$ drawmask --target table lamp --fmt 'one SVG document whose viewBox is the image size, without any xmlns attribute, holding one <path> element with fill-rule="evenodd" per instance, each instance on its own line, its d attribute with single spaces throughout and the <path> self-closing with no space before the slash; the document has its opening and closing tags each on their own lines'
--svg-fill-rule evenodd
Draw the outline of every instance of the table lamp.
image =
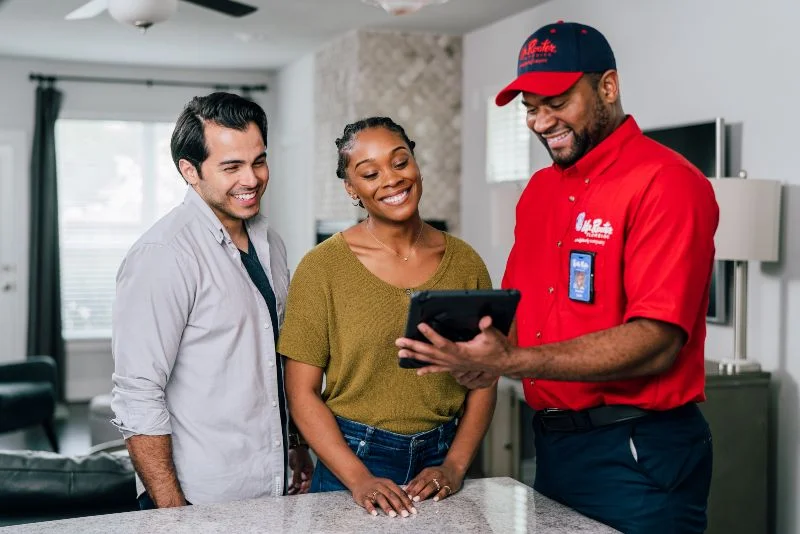
<svg viewBox="0 0 800 534">
<path fill-rule="evenodd" d="M 719 224 L 715 236 L 716 260 L 733 260 L 734 270 L 733 286 L 734 296 L 733 308 L 734 350 L 733 358 L 718 360 L 720 374 L 737 374 L 741 372 L 760 371 L 760 365 L 756 362 L 747 360 L 747 284 L 748 261 L 776 262 L 779 258 L 779 240 L 781 193 L 781 183 L 773 180 L 757 179 L 747 179 L 744 170 L 738 178 L 711 178 L 720 212 Z"/>
</svg>

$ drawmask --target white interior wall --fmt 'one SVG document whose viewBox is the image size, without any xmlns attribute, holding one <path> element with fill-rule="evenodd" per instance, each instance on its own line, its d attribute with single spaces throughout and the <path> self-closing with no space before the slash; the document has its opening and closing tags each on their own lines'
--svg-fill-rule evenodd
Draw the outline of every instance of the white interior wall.
<svg viewBox="0 0 800 534">
<path fill-rule="evenodd" d="M 313 195 L 313 178 L 315 155 L 314 87 L 315 57 L 313 53 L 305 56 L 280 70 L 275 77 L 276 114 L 269 155 L 271 175 L 267 198 L 270 221 L 281 235 L 286 245 L 289 268 L 292 273 L 303 256 L 315 244 L 316 236 Z"/>
</svg>

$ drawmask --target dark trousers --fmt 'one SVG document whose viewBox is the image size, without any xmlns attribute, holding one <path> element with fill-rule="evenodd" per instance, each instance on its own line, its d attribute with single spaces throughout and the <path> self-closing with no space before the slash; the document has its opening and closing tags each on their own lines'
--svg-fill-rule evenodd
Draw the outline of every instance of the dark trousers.
<svg viewBox="0 0 800 534">
<path fill-rule="evenodd" d="M 547 430 L 539 418 L 534 416 L 534 425 L 537 469 L 534 487 L 537 491 L 574 509 L 581 513 L 629 534 L 687 534 L 704 532 L 707 526 L 706 511 L 712 467 L 712 440 L 708 425 L 695 403 L 664 412 L 658 412 L 635 420 L 578 432 L 558 432 Z"/>
</svg>

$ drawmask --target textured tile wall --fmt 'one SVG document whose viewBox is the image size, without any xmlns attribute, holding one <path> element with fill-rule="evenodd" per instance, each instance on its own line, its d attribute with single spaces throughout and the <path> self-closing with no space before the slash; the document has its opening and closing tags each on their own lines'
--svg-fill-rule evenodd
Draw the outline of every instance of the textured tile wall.
<svg viewBox="0 0 800 534">
<path fill-rule="evenodd" d="M 335 176 L 336 154 L 334 142 L 348 122 L 373 115 L 389 116 L 405 128 L 410 138 L 417 143 L 415 153 L 425 181 L 421 212 L 425 219 L 446 219 L 451 233 L 459 233 L 459 217 L 461 138 L 461 87 L 462 43 L 460 37 L 429 34 L 362 31 L 349 34 L 317 52 L 315 84 L 317 124 L 317 156 L 315 166 L 315 207 L 318 219 L 352 219 L 359 213 L 349 202 L 341 184 Z"/>
</svg>

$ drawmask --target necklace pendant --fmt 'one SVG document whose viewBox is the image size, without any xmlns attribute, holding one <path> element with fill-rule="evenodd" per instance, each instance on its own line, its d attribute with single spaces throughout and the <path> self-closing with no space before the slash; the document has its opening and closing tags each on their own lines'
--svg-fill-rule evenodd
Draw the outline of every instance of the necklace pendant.
<svg viewBox="0 0 800 534">
<path fill-rule="evenodd" d="M 408 257 L 404 257 L 402 258 L 404 261 L 408 261 Z"/>
</svg>

